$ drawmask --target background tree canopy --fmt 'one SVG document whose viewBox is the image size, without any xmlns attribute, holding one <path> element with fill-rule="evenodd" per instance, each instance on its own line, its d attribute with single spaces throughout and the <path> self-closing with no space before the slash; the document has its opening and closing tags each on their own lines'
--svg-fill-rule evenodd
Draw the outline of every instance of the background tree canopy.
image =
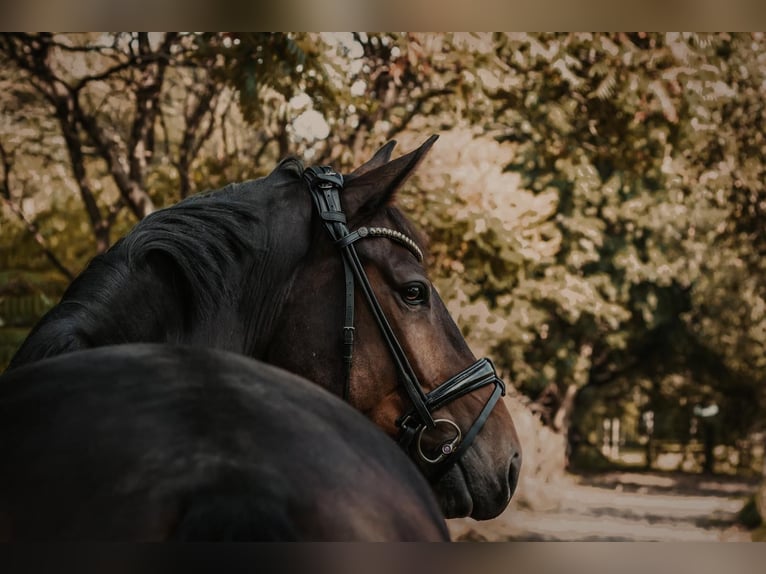
<svg viewBox="0 0 766 574">
<path fill-rule="evenodd" d="M 764 430 L 766 311 L 765 155 L 766 39 L 763 34 L 163 34 L 0 34 L 0 142 L 2 215 L 0 245 L 0 363 L 5 364 L 27 330 L 85 264 L 148 213 L 198 191 L 266 174 L 282 156 L 293 153 L 310 162 L 353 168 L 391 137 L 409 149 L 436 131 L 443 136 L 431 157 L 398 200 L 430 236 L 433 274 L 456 319 L 478 351 L 490 354 L 546 425 L 577 443 L 593 443 L 602 417 L 620 417 L 639 426 L 643 414 L 653 412 L 655 435 L 687 442 L 696 409 L 717 404 L 716 442 L 735 445 Z"/>
</svg>

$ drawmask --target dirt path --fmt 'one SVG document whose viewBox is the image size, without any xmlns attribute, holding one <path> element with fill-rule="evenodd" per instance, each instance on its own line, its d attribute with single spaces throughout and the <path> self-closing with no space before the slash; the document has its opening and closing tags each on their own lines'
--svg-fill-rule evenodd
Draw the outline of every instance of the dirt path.
<svg viewBox="0 0 766 574">
<path fill-rule="evenodd" d="M 660 474 L 611 473 L 588 477 L 570 477 L 559 486 L 556 508 L 549 511 L 534 511 L 513 506 L 496 519 L 481 523 L 470 520 L 450 520 L 450 529 L 455 540 L 628 541 L 750 541 L 749 533 L 735 524 L 736 514 L 743 506 L 745 497 L 754 490 L 754 484 L 741 480 Z"/>
</svg>

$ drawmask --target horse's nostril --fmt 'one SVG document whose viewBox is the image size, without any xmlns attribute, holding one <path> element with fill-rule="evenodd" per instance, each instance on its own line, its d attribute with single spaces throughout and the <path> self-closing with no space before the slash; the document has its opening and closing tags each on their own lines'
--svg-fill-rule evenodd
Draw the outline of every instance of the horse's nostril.
<svg viewBox="0 0 766 574">
<path fill-rule="evenodd" d="M 520 453 L 515 452 L 512 457 L 510 462 L 508 480 L 510 492 L 510 496 L 512 497 L 514 493 L 517 486 L 520 473 L 521 464 L 522 460 Z"/>
</svg>

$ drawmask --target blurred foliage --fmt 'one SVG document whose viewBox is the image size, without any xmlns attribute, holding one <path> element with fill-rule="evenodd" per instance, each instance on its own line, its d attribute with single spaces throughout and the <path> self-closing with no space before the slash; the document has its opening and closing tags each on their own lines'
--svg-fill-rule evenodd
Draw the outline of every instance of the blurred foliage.
<svg viewBox="0 0 766 574">
<path fill-rule="evenodd" d="M 260 32 L 256 33 L 231 33 L 227 34 L 207 33 L 196 35 L 197 57 L 203 62 L 213 59 L 216 63 L 215 76 L 222 85 L 229 85 L 237 90 L 241 113 L 249 124 L 265 118 L 264 93 L 271 90 L 288 100 L 299 90 L 310 91 L 316 101 L 328 106 L 334 102 L 334 92 L 328 84 L 325 70 L 319 58 L 320 46 L 311 42 L 306 35 Z"/>
<path fill-rule="evenodd" d="M 492 343 L 488 350 L 529 396 L 549 398 L 552 425 L 569 388 L 599 387 L 602 409 L 623 412 L 632 404 L 661 411 L 680 435 L 688 428 L 692 406 L 715 401 L 721 408 L 721 426 L 729 441 L 763 423 L 765 327 L 762 211 L 766 206 L 763 183 L 764 43 L 763 35 L 513 34 L 493 37 L 494 59 L 477 74 L 494 108 L 473 131 L 500 143 L 510 157 L 504 169 L 519 178 L 508 185 L 498 173 L 490 184 L 485 173 L 456 183 L 459 189 L 475 187 L 447 200 L 453 204 L 436 215 L 424 210 L 443 275 L 452 276 L 453 292 L 464 293 L 463 310 L 479 301 L 487 310 L 467 312 L 476 318 L 494 316 L 494 323 L 470 327 Z M 455 166 L 481 161 L 479 151 L 454 159 Z M 586 412 L 574 400 L 574 419 Z M 557 420 L 565 428 L 567 416 Z"/>
<path fill-rule="evenodd" d="M 720 440 L 730 444 L 763 426 L 766 395 L 766 256 L 764 166 L 766 39 L 763 34 L 363 34 L 188 34 L 172 40 L 151 134 L 145 170 L 137 180 L 156 206 L 171 204 L 187 193 L 265 174 L 286 153 L 348 169 L 361 163 L 382 143 L 396 136 L 409 149 L 435 131 L 443 134 L 439 144 L 398 200 L 430 237 L 431 266 L 438 287 L 477 352 L 487 353 L 533 403 L 544 422 L 559 431 L 588 436 L 605 416 L 619 416 L 638 425 L 643 411 L 655 411 L 658 436 L 688 440 L 695 405 L 718 404 Z M 41 80 L 12 57 L 12 50 L 42 50 L 39 40 L 8 35 L 0 45 L 3 116 L 0 141 L 13 159 L 10 183 L 3 192 L 38 226 L 44 244 L 75 272 L 94 254 L 92 218 L 87 217 L 55 107 L 39 88 Z M 65 36 L 46 38 L 59 73 L 71 82 L 92 76 L 79 103 L 129 146 L 146 63 L 131 60 L 139 35 Z M 110 206 L 117 209 L 110 240 L 126 231 L 136 218 L 122 204 L 112 165 L 98 152 L 94 134 L 75 122 L 91 189 L 104 215 Z M 10 273 L 51 273 L 28 229 L 5 205 L 1 238 L 3 282 L 13 284 Z M 103 60 L 125 67 L 103 78 Z M 54 298 L 59 286 L 34 287 L 27 288 Z M 147 44 L 160 59 L 163 37 Z M 18 325 L 5 306 L 3 320 Z M 196 126 L 189 144 L 187 127 Z"/>
</svg>

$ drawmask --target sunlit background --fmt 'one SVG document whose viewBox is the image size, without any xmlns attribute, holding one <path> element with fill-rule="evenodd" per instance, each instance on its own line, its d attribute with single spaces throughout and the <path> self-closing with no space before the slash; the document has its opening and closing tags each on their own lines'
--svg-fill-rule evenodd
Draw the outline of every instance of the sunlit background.
<svg viewBox="0 0 766 574">
<path fill-rule="evenodd" d="M 489 355 L 514 387 L 507 398 L 524 447 L 522 483 L 509 511 L 491 522 L 452 521 L 456 540 L 762 540 L 765 495 L 756 496 L 765 471 L 766 209 L 765 169 L 766 35 L 759 33 L 719 34 L 568 33 L 556 34 L 277 33 L 119 34 L 0 34 L 0 227 L 0 369 L 5 365 L 32 325 L 94 255 L 108 248 L 144 215 L 197 192 L 264 175 L 286 154 L 348 170 L 359 165 L 387 140 L 399 140 L 398 154 L 414 148 L 435 132 L 442 137 L 397 201 L 430 238 L 430 269 L 435 282 L 477 355 Z"/>
</svg>

